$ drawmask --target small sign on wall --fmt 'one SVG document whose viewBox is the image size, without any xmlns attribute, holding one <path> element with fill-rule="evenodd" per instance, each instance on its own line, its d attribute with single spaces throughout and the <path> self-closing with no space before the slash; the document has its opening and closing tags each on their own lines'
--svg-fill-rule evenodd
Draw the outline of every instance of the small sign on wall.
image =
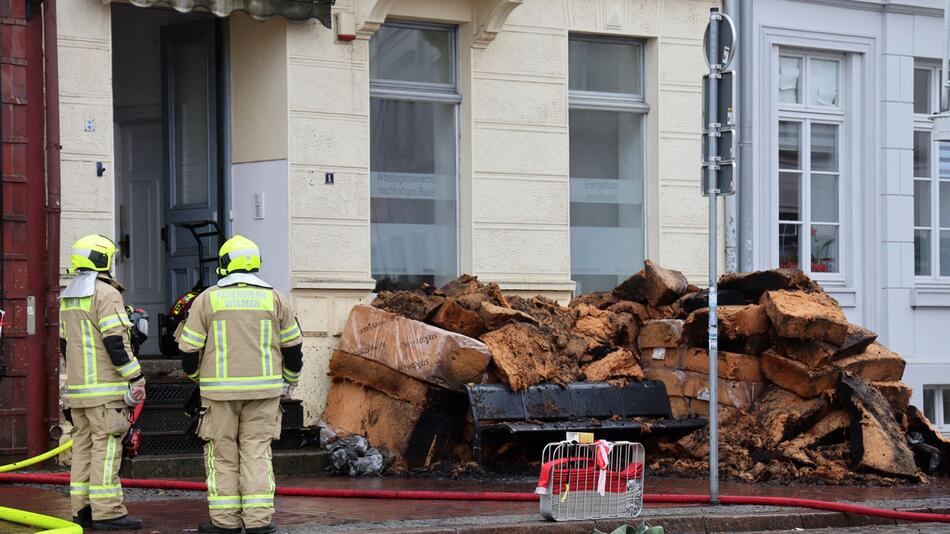
<svg viewBox="0 0 950 534">
<path fill-rule="evenodd" d="M 84 127 L 84 131 L 87 132 L 94 132 L 95 130 L 95 120 L 88 117 L 85 121 Z"/>
</svg>

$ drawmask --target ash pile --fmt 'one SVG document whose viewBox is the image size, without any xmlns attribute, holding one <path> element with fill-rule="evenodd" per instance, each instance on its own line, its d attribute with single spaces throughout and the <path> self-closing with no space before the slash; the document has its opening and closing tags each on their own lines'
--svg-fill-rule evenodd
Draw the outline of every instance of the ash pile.
<svg viewBox="0 0 950 534">
<path fill-rule="evenodd" d="M 724 275 L 719 281 L 719 319 L 718 399 L 710 399 L 707 343 L 708 293 L 689 284 L 682 274 L 647 261 L 643 269 L 610 292 L 581 295 L 564 307 L 551 299 L 503 294 L 497 285 L 464 275 L 442 287 L 382 293 L 371 305 L 354 307 L 330 363 L 331 388 L 323 421 L 342 431 L 366 436 L 370 444 L 391 454 L 395 469 L 431 466 L 442 460 L 468 459 L 471 424 L 462 390 L 465 384 L 503 383 L 516 392 L 542 383 L 660 381 L 665 385 L 674 417 L 707 415 L 712 401 L 720 406 L 720 468 L 724 478 L 751 481 L 893 484 L 950 472 L 950 445 L 916 408 L 909 405 L 911 390 L 901 382 L 905 361 L 877 342 L 875 333 L 848 322 L 836 301 L 800 271 L 778 270 Z M 653 475 L 702 476 L 708 472 L 708 431 L 700 429 L 674 442 L 657 438 L 648 457 Z"/>
</svg>

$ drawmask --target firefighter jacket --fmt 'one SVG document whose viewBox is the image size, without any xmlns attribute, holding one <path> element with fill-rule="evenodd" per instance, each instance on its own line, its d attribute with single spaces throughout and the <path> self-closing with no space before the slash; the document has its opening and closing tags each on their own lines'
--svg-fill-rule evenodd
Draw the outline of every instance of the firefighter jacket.
<svg viewBox="0 0 950 534">
<path fill-rule="evenodd" d="M 129 380 L 140 380 L 142 375 L 141 368 L 131 349 L 129 330 L 131 326 L 117 282 L 105 275 L 100 274 L 87 284 L 88 289 L 77 296 L 68 296 L 60 299 L 60 343 L 66 365 L 66 390 L 70 406 L 74 408 L 88 408 L 122 400 L 129 387 Z"/>
<path fill-rule="evenodd" d="M 189 377 L 199 383 L 201 396 L 208 399 L 221 401 L 262 399 L 281 396 L 284 381 L 294 384 L 298 381 L 301 363 L 299 346 L 302 342 L 301 332 L 288 300 L 279 292 L 269 287 L 238 282 L 233 284 L 212 286 L 197 296 L 192 303 L 186 320 L 179 328 L 177 335 L 179 348 L 187 359 L 197 351 L 198 359 L 195 371 L 185 367 Z M 295 362 L 289 366 L 283 355 L 294 347 Z"/>
</svg>

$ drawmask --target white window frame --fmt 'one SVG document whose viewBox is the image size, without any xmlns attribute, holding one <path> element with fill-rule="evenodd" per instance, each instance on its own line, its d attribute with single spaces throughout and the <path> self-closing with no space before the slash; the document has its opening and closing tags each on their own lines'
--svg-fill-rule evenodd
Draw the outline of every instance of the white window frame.
<svg viewBox="0 0 950 534">
<path fill-rule="evenodd" d="M 875 329 L 881 296 L 878 284 L 883 271 L 879 261 L 861 261 L 865 258 L 877 258 L 884 235 L 878 216 L 881 199 L 877 184 L 884 183 L 885 171 L 875 163 L 879 155 L 879 132 L 873 127 L 881 104 L 875 97 L 882 65 L 877 59 L 879 42 L 872 37 L 850 33 L 837 33 L 763 24 L 759 31 L 763 53 L 756 55 L 757 72 L 766 73 L 754 80 L 758 89 L 753 96 L 753 115 L 762 119 L 753 121 L 752 134 L 755 144 L 766 149 L 752 151 L 752 168 L 749 183 L 753 189 L 752 209 L 756 223 L 752 229 L 752 269 L 772 269 L 778 264 L 778 238 L 777 225 L 779 198 L 776 176 L 778 150 L 778 77 L 780 52 L 821 51 L 844 57 L 841 93 L 846 116 L 846 128 L 842 142 L 842 156 L 846 165 L 842 195 L 848 207 L 842 215 L 845 231 L 843 268 L 844 280 L 822 280 L 821 285 L 849 313 L 859 313 L 867 328 Z"/>
<path fill-rule="evenodd" d="M 944 395 L 950 395 L 950 385 L 923 385 L 923 392 L 930 391 L 934 392 L 933 420 L 931 421 L 939 430 L 942 434 L 946 435 L 950 434 L 950 417 L 945 417 L 949 414 L 945 414 L 943 408 L 944 406 L 943 401 Z M 926 394 L 923 394 L 922 405 L 926 411 Z"/>
<path fill-rule="evenodd" d="M 801 229 L 799 268 L 824 285 L 845 287 L 849 279 L 852 224 L 848 224 L 850 210 L 846 202 L 851 174 L 851 145 L 847 119 L 848 95 L 845 73 L 848 68 L 846 54 L 840 53 L 781 47 L 777 50 L 772 89 L 776 120 L 771 126 L 775 130 L 777 139 L 779 122 L 797 122 L 801 124 L 801 191 L 799 224 Z M 811 171 L 811 124 L 830 124 L 838 126 L 838 241 L 838 269 L 837 273 L 811 272 L 811 177 L 813 172 L 820 174 L 836 174 L 823 171 Z M 836 61 L 838 65 L 838 97 L 836 106 L 809 105 L 810 73 L 810 63 L 815 59 Z M 782 57 L 795 57 L 802 61 L 802 72 L 800 85 L 801 103 L 780 102 L 778 84 L 779 63 Z M 792 221 L 781 221 L 777 202 L 779 197 L 776 192 L 774 202 L 772 226 L 772 265 L 779 265 L 780 256 L 779 226 Z M 773 185 L 778 190 L 779 179 L 778 141 L 771 148 L 774 153 L 771 176 Z M 828 223 L 815 223 L 822 226 L 833 226 Z"/>
<path fill-rule="evenodd" d="M 421 30 L 436 30 L 450 32 L 450 70 L 451 78 L 450 83 L 430 83 L 370 78 L 370 98 L 377 98 L 393 100 L 425 101 L 443 103 L 461 103 L 462 99 L 458 86 L 458 55 L 459 51 L 457 26 L 432 23 L 399 21 L 388 21 L 383 24 L 388 27 L 392 27 Z"/>
<path fill-rule="evenodd" d="M 930 71 L 930 93 L 929 113 L 914 113 L 914 132 L 927 132 L 930 137 L 929 147 L 930 151 L 930 178 L 918 177 L 915 172 L 913 178 L 914 186 L 919 181 L 930 181 L 930 212 L 931 218 L 929 227 L 918 226 L 912 221 L 914 234 L 918 230 L 930 230 L 930 261 L 931 271 L 929 275 L 916 275 L 916 265 L 914 265 L 915 286 L 934 286 L 945 287 L 950 286 L 950 275 L 940 276 L 940 230 L 950 231 L 950 228 L 941 228 L 939 223 L 940 207 L 940 183 L 950 183 L 950 177 L 940 178 L 940 142 L 933 140 L 933 122 L 929 117 L 940 107 L 940 67 L 936 63 L 920 61 L 914 65 L 916 80 L 916 70 L 920 69 Z"/>
<path fill-rule="evenodd" d="M 568 90 L 568 118 L 571 110 L 586 110 L 624 112 L 639 115 L 642 146 L 643 206 L 641 212 L 641 226 L 643 234 L 643 258 L 647 258 L 649 249 L 648 208 L 648 173 L 647 156 L 649 148 L 647 134 L 647 117 L 651 108 L 645 99 L 646 85 L 646 71 L 645 42 L 637 38 L 571 33 L 568 41 L 582 41 L 623 44 L 636 46 L 640 55 L 639 70 L 639 92 L 626 93 L 574 90 Z M 569 192 L 568 205 L 569 211 L 571 201 Z M 640 268 L 637 266 L 630 266 L 634 271 Z M 569 233 L 572 227 L 570 221 L 568 225 Z"/>
<path fill-rule="evenodd" d="M 451 80 L 449 84 L 437 83 L 428 83 L 372 78 L 370 80 L 370 99 L 411 101 L 454 104 L 455 126 L 455 189 L 456 193 L 455 220 L 456 247 L 455 256 L 455 276 L 460 275 L 462 246 L 461 239 L 461 125 L 460 105 L 463 99 L 459 88 L 459 34 L 457 26 L 446 24 L 412 21 L 388 20 L 384 23 L 386 26 L 420 30 L 431 29 L 449 32 L 450 58 L 450 70 Z M 375 289 L 371 294 L 376 296 Z"/>
<path fill-rule="evenodd" d="M 940 104 L 940 78 L 941 68 L 938 62 L 924 60 L 915 61 L 914 72 L 916 80 L 916 70 L 925 70 L 929 72 L 930 76 L 930 89 L 929 93 L 930 97 L 929 111 L 926 113 L 914 113 L 915 127 L 919 124 L 921 125 L 925 122 L 933 124 L 929 119 L 930 115 L 938 111 Z"/>
</svg>

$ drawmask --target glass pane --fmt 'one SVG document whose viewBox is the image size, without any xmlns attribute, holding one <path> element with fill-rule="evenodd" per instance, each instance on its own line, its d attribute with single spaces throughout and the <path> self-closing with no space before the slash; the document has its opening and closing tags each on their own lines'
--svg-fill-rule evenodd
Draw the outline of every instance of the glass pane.
<svg viewBox="0 0 950 534">
<path fill-rule="evenodd" d="M 781 121 L 779 123 L 779 169 L 801 169 L 801 123 Z"/>
<path fill-rule="evenodd" d="M 440 286 L 457 275 L 457 224 L 456 211 L 457 189 L 455 105 L 449 104 L 371 99 L 371 254 L 372 274 L 377 282 L 377 291 L 418 287 L 421 281 Z"/>
<path fill-rule="evenodd" d="M 801 225 L 797 224 L 779 224 L 779 266 L 782 268 L 789 268 L 796 269 L 800 268 L 801 232 Z"/>
<path fill-rule="evenodd" d="M 383 24 L 370 40 L 370 66 L 372 78 L 412 82 L 453 84 L 452 67 L 452 48 L 451 43 L 454 33 L 448 30 L 406 28 L 390 26 Z"/>
<path fill-rule="evenodd" d="M 782 103 L 801 103 L 801 69 L 802 59 L 796 57 L 780 56 L 779 67 L 779 101 Z"/>
<path fill-rule="evenodd" d="M 176 45 L 172 50 L 174 74 L 174 139 L 175 151 L 173 164 L 174 172 L 174 207 L 191 206 L 207 206 L 209 202 L 211 182 L 208 131 L 208 62 L 207 43 L 203 41 L 193 41 Z"/>
<path fill-rule="evenodd" d="M 811 168 L 815 171 L 827 171 L 838 172 L 838 126 L 829 124 L 812 124 L 811 129 Z"/>
<path fill-rule="evenodd" d="M 931 276 L 931 230 L 914 230 L 914 236 L 915 274 L 918 276 Z"/>
<path fill-rule="evenodd" d="M 950 231 L 940 231 L 939 252 L 939 266 L 940 276 L 945 277 L 950 276 Z"/>
<path fill-rule="evenodd" d="M 938 166 L 938 174 L 941 179 L 950 179 L 950 142 L 942 141 L 937 145 L 939 146 L 938 155 L 939 159 Z"/>
<path fill-rule="evenodd" d="M 779 175 L 779 219 L 785 221 L 801 221 L 801 173 L 781 172 Z"/>
<path fill-rule="evenodd" d="M 816 273 L 835 273 L 839 272 L 839 244 L 838 240 L 839 228 L 836 226 L 822 225 L 814 225 L 811 229 L 811 272 Z"/>
<path fill-rule="evenodd" d="M 580 292 L 610 290 L 621 281 L 640 269 L 644 256 L 643 200 L 644 195 L 642 117 L 637 114 L 609 111 L 571 110 L 569 126 L 570 150 L 570 177 L 571 271 Z"/>
<path fill-rule="evenodd" d="M 923 392 L 924 400 L 924 414 L 926 418 L 932 422 L 935 422 L 935 390 L 932 388 L 925 388 Z"/>
<path fill-rule="evenodd" d="M 931 226 L 931 181 L 914 180 L 914 227 L 927 227 Z"/>
<path fill-rule="evenodd" d="M 943 78 L 942 69 L 938 69 L 936 73 L 938 83 L 937 86 L 938 87 L 936 96 L 937 104 L 941 112 L 943 111 L 947 111 L 948 107 L 944 105 L 941 101 L 941 93 L 939 88 L 942 83 Z"/>
<path fill-rule="evenodd" d="M 641 65 L 641 45 L 618 42 L 579 40 L 572 39 L 569 43 L 569 89 L 574 90 L 617 93 L 642 94 Z"/>
<path fill-rule="evenodd" d="M 915 131 L 914 134 L 913 160 L 914 164 L 914 177 L 924 177 L 928 178 L 932 176 L 931 171 L 931 160 L 930 153 L 931 149 L 930 136 L 930 132 L 924 131 Z"/>
<path fill-rule="evenodd" d="M 939 226 L 942 228 L 950 228 L 950 182 L 941 182 L 939 185 L 939 202 L 938 206 L 939 218 Z"/>
<path fill-rule="evenodd" d="M 947 421 L 950 421 L 950 390 L 944 388 L 941 393 L 942 401 L 942 411 L 941 422 L 943 425 L 947 424 Z"/>
<path fill-rule="evenodd" d="M 838 175 L 831 175 L 813 174 L 811 180 L 811 222 L 822 222 L 835 223 L 840 222 L 839 215 L 839 200 Z"/>
<path fill-rule="evenodd" d="M 839 62 L 834 60 L 813 59 L 810 66 L 809 91 L 809 104 L 823 106 L 839 106 L 839 91 L 838 76 Z"/>
<path fill-rule="evenodd" d="M 914 98 L 913 103 L 914 109 L 914 113 L 923 114 L 929 114 L 931 111 L 931 76 L 932 72 L 930 69 L 916 68 L 914 74 Z"/>
</svg>

